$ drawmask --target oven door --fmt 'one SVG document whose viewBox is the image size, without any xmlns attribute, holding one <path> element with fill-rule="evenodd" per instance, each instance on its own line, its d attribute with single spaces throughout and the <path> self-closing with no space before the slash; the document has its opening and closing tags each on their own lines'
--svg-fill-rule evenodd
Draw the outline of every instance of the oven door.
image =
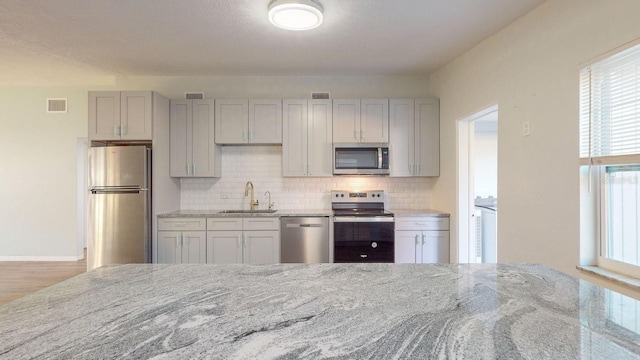
<svg viewBox="0 0 640 360">
<path fill-rule="evenodd" d="M 359 263 L 363 262 L 390 263 L 394 263 L 394 218 L 387 216 L 362 217 L 358 216 L 334 216 L 334 263 Z"/>
</svg>

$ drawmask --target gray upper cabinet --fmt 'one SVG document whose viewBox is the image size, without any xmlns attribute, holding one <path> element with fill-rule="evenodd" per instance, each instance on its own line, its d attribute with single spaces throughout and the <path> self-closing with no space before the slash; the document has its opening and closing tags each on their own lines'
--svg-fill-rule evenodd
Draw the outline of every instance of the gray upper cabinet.
<svg viewBox="0 0 640 360">
<path fill-rule="evenodd" d="M 283 100 L 283 176 L 288 177 L 332 177 L 332 100 L 310 100 L 302 99 L 300 100 Z"/>
<path fill-rule="evenodd" d="M 385 143 L 389 142 L 389 136 L 388 99 L 337 99 L 333 101 L 333 141 L 337 143 L 350 142 L 375 143 Z"/>
<path fill-rule="evenodd" d="M 181 99 L 171 100 L 170 137 L 170 176 L 175 177 L 221 177 L 221 152 L 219 148 L 214 142 L 214 99 L 193 100 Z"/>
<path fill-rule="evenodd" d="M 115 140 L 152 140 L 153 137 L 152 91 L 107 91 L 105 92 L 89 92 L 88 108 L 89 128 L 89 139 L 110 141 Z"/>
<path fill-rule="evenodd" d="M 280 99 L 270 100 L 264 100 L 258 99 L 254 100 L 240 99 L 232 100 L 222 99 L 215 102 L 215 115 L 216 119 L 215 124 L 216 131 L 215 143 L 224 145 L 245 144 L 282 144 L 282 102 Z"/>
<path fill-rule="evenodd" d="M 393 99 L 389 100 L 390 135 L 390 177 L 422 177 L 439 176 L 439 100 L 435 98 L 425 99 Z"/>
<path fill-rule="evenodd" d="M 255 100 L 249 100 L 249 113 L 248 142 L 259 144 L 282 144 L 282 100 L 278 99 L 263 100 L 257 99 Z"/>
</svg>

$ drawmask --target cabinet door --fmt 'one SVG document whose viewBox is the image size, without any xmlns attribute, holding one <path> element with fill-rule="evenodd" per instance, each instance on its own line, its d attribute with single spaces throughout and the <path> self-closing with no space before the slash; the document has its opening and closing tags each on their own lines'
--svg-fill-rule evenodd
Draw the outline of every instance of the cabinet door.
<svg viewBox="0 0 640 360">
<path fill-rule="evenodd" d="M 148 91 L 126 91 L 120 93 L 121 103 L 120 112 L 121 140 L 153 140 L 152 123 L 152 93 Z"/>
<path fill-rule="evenodd" d="M 307 175 L 307 133 L 308 129 L 307 112 L 307 99 L 299 100 L 283 100 L 283 132 L 282 157 L 283 177 L 302 177 Z"/>
<path fill-rule="evenodd" d="M 280 235 L 279 231 L 244 231 L 244 244 L 243 263 L 248 264 L 274 264 L 280 262 Z"/>
<path fill-rule="evenodd" d="M 360 142 L 373 143 L 389 143 L 389 126 L 388 99 L 361 99 L 361 105 L 360 128 Z"/>
<path fill-rule="evenodd" d="M 439 100 L 435 98 L 429 99 L 415 99 L 415 124 L 416 154 L 417 172 L 418 176 L 439 176 L 440 145 L 439 122 Z"/>
<path fill-rule="evenodd" d="M 182 244 L 181 255 L 182 263 L 200 263 L 202 264 L 206 263 L 207 256 L 206 249 L 206 244 L 207 240 L 205 231 L 187 231 L 182 233 Z"/>
<path fill-rule="evenodd" d="M 414 133 L 414 99 L 391 99 L 389 102 L 389 118 L 390 126 L 389 133 L 390 139 L 389 143 L 390 149 L 390 177 L 411 177 L 416 169 L 414 157 L 415 143 L 416 136 Z"/>
<path fill-rule="evenodd" d="M 215 101 L 215 140 L 216 144 L 241 144 L 248 143 L 248 99 L 230 100 L 222 99 Z"/>
<path fill-rule="evenodd" d="M 89 92 L 88 106 L 89 130 L 88 136 L 90 140 L 120 140 L 119 130 L 120 128 L 121 104 L 120 92 L 114 91 L 106 92 Z"/>
<path fill-rule="evenodd" d="M 307 176 L 320 177 L 331 177 L 333 174 L 333 135 L 332 104 L 332 100 L 308 100 L 308 134 L 307 155 L 308 161 L 307 172 Z"/>
<path fill-rule="evenodd" d="M 191 175 L 192 153 L 192 114 L 192 109 L 191 100 L 181 99 L 176 100 L 171 100 L 170 106 L 171 110 L 170 121 L 170 177 L 186 177 Z"/>
<path fill-rule="evenodd" d="M 359 99 L 337 99 L 333 101 L 333 142 L 339 143 L 342 142 L 359 142 L 361 137 L 360 130 L 361 115 Z"/>
<path fill-rule="evenodd" d="M 191 175 L 195 177 L 221 177 L 221 149 L 215 144 L 214 129 L 214 99 L 202 99 L 200 100 L 192 100 L 192 152 L 192 164 Z"/>
<path fill-rule="evenodd" d="M 207 231 L 207 245 L 206 249 L 207 255 L 207 263 L 220 264 L 225 264 L 242 263 L 242 252 L 243 248 L 242 237 L 242 231 Z"/>
<path fill-rule="evenodd" d="M 173 263 L 173 264 L 181 262 L 181 237 L 182 233 L 179 231 L 158 231 L 157 258 L 157 263 Z"/>
<path fill-rule="evenodd" d="M 250 143 L 263 144 L 282 144 L 282 100 L 249 100 L 249 109 L 248 138 Z"/>
<path fill-rule="evenodd" d="M 417 231 L 396 231 L 394 242 L 395 263 L 418 263 L 418 252 L 415 250 L 420 250 L 422 245 L 421 242 L 421 232 Z"/>
<path fill-rule="evenodd" d="M 422 256 L 421 263 L 449 263 L 449 231 L 422 231 L 422 245 L 421 254 Z"/>
</svg>

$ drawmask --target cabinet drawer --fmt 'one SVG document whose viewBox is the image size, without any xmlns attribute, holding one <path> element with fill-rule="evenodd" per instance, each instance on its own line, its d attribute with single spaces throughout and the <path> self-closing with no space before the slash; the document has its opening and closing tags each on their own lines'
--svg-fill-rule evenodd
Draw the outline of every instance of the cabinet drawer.
<svg viewBox="0 0 640 360">
<path fill-rule="evenodd" d="M 280 222 L 278 217 L 252 217 L 250 218 L 243 218 L 243 230 L 247 231 L 248 230 L 280 230 Z"/>
<path fill-rule="evenodd" d="M 159 218 L 158 221 L 158 230 L 169 231 L 191 231 L 206 230 L 206 218 Z"/>
<path fill-rule="evenodd" d="M 449 230 L 449 217 L 440 217 L 427 216 L 423 217 L 396 217 L 395 222 L 395 226 L 396 230 Z"/>
<path fill-rule="evenodd" d="M 221 217 L 219 218 L 207 218 L 207 230 L 211 231 L 220 230 L 242 230 L 243 226 L 243 218 L 231 218 Z"/>
</svg>

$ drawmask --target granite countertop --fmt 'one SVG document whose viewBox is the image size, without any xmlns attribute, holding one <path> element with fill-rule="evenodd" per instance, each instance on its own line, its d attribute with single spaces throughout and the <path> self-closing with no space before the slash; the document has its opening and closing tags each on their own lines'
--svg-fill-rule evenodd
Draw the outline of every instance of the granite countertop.
<svg viewBox="0 0 640 360">
<path fill-rule="evenodd" d="M 272 217 L 295 216 L 332 216 L 332 210 L 276 210 L 276 212 L 270 213 L 221 213 L 222 210 L 179 210 L 167 213 L 159 214 L 157 218 L 169 218 L 192 217 Z"/>
<path fill-rule="evenodd" d="M 298 209 L 286 210 L 278 210 L 273 213 L 219 213 L 223 210 L 181 210 L 160 214 L 157 216 L 161 218 L 198 217 L 274 217 L 297 216 L 332 216 L 333 214 L 332 210 L 302 210 Z M 396 217 L 409 216 L 427 216 L 448 217 L 450 214 L 439 211 L 428 209 L 401 209 L 397 210 L 390 210 Z"/>
<path fill-rule="evenodd" d="M 394 217 L 399 217 L 422 216 L 446 217 L 449 217 L 451 214 L 440 211 L 431 209 L 394 209 L 390 211 L 396 216 Z"/>
<path fill-rule="evenodd" d="M 640 337 L 637 332 L 639 302 L 587 282 L 539 265 L 451 264 L 426 265 L 406 264 L 285 264 L 261 266 L 239 265 L 181 265 L 137 264 L 99 268 L 0 307 L 0 359 L 72 359 L 140 358 L 171 359 L 292 359 L 296 358 L 321 359 L 459 358 L 486 359 L 640 359 Z"/>
</svg>

